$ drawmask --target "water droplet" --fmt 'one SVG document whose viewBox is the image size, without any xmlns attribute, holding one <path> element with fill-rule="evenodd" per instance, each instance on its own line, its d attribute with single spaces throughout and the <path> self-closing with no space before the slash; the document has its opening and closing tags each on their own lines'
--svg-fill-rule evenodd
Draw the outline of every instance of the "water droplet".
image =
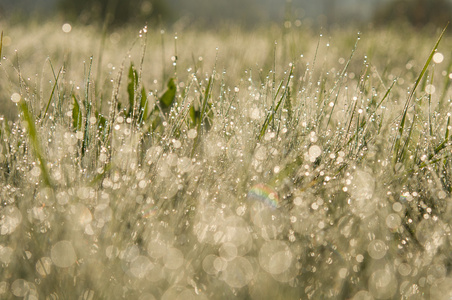
<svg viewBox="0 0 452 300">
<path fill-rule="evenodd" d="M 177 269 L 183 265 L 184 261 L 184 256 L 182 252 L 179 249 L 175 248 L 168 248 L 164 257 L 164 266 L 169 269 L 173 270 Z"/>
<path fill-rule="evenodd" d="M 162 295 L 161 300 L 193 300 L 198 299 L 200 298 L 204 300 L 204 298 L 197 295 L 191 290 L 185 287 L 178 285 L 171 287 Z"/>
<path fill-rule="evenodd" d="M 397 214 L 389 214 L 386 218 L 386 223 L 387 227 L 393 230 L 397 229 L 400 226 L 401 222 L 401 217 Z"/>
<path fill-rule="evenodd" d="M 29 291 L 29 285 L 27 281 L 23 279 L 16 279 L 11 285 L 11 292 L 17 297 L 24 297 Z"/>
<path fill-rule="evenodd" d="M 110 259 L 112 259 L 118 256 L 119 254 L 119 249 L 118 251 L 117 247 L 111 245 L 106 248 L 106 256 Z"/>
<path fill-rule="evenodd" d="M 36 266 L 36 270 L 40 276 L 45 277 L 51 273 L 51 271 L 52 261 L 50 257 L 43 257 L 37 261 Z"/>
<path fill-rule="evenodd" d="M 222 274 L 221 279 L 223 279 L 230 287 L 235 288 L 241 288 L 247 285 L 254 277 L 254 271 L 252 266 L 250 262 L 246 258 L 242 257 L 238 257 L 228 262 L 226 268 Z"/>
<path fill-rule="evenodd" d="M 430 95 L 434 94 L 436 90 L 435 86 L 431 84 L 429 84 L 425 86 L 425 92 Z"/>
<path fill-rule="evenodd" d="M 383 258 L 386 254 L 387 248 L 386 244 L 382 241 L 380 240 L 374 240 L 369 243 L 367 250 L 370 256 L 374 259 L 379 259 Z"/>
<path fill-rule="evenodd" d="M 18 208 L 14 206 L 8 206 L 1 211 L 0 218 L 0 231 L 1 235 L 5 235 L 10 234 L 15 231 L 15 230 L 22 220 L 22 215 Z"/>
<path fill-rule="evenodd" d="M 139 248 L 135 245 L 130 245 L 132 246 L 128 246 L 121 254 L 122 254 L 122 259 L 126 261 L 127 262 L 131 262 L 139 256 L 140 252 Z"/>
<path fill-rule="evenodd" d="M 378 270 L 373 273 L 370 277 L 368 285 L 369 291 L 374 298 L 381 299 L 387 299 L 393 297 L 397 290 L 398 283 L 394 273 L 388 270 L 384 269 L 382 270 Z"/>
<path fill-rule="evenodd" d="M 452 299 L 452 278 L 450 277 L 446 277 L 434 281 L 430 288 L 430 299 L 432 299 L 447 300 Z"/>
<path fill-rule="evenodd" d="M 203 270 L 208 274 L 213 275 L 217 274 L 218 272 L 214 265 L 215 260 L 219 257 L 218 256 L 210 254 L 205 257 L 202 263 Z"/>
<path fill-rule="evenodd" d="M 35 177 L 36 177 L 40 176 L 41 172 L 41 169 L 37 166 L 35 166 L 31 169 L 30 174 Z"/>
<path fill-rule="evenodd" d="M 293 255 L 290 249 L 285 242 L 277 240 L 266 242 L 261 248 L 259 252 L 259 262 L 262 268 L 266 271 L 271 274 L 279 274 L 287 270 L 290 266 L 292 262 Z"/>
<path fill-rule="evenodd" d="M 144 293 L 137 299 L 140 300 L 156 300 L 155 296 L 152 294 L 148 293 Z"/>
<path fill-rule="evenodd" d="M 313 145 L 309 148 L 308 152 L 310 159 L 315 161 L 315 159 L 321 155 L 322 151 L 322 149 L 317 145 Z"/>
<path fill-rule="evenodd" d="M 13 93 L 11 96 L 11 101 L 15 103 L 18 103 L 21 99 L 21 98 L 20 94 L 16 93 Z"/>
<path fill-rule="evenodd" d="M 4 263 L 5 264 L 9 264 L 11 261 L 14 251 L 13 249 L 9 247 L 5 247 L 1 245 L 0 246 L 0 261 Z"/>
<path fill-rule="evenodd" d="M 427 218 L 429 219 L 424 219 L 417 225 L 415 233 L 416 237 L 421 244 L 427 247 L 429 251 L 435 251 L 439 246 L 443 244 L 444 240 L 444 235 L 445 233 L 442 224 L 443 223 L 439 221 L 435 221 L 431 218 Z"/>
<path fill-rule="evenodd" d="M 147 256 L 137 256 L 132 262 L 130 266 L 130 271 L 135 277 L 140 278 L 144 278 L 154 266 Z"/>
<path fill-rule="evenodd" d="M 64 33 L 68 33 L 71 32 L 72 28 L 72 26 L 68 23 L 66 23 L 62 25 L 62 30 Z"/>
<path fill-rule="evenodd" d="M 9 286 L 7 282 L 3 281 L 1 281 L 0 284 L 0 295 L 3 294 L 7 293 L 8 291 Z"/>
<path fill-rule="evenodd" d="M 367 291 L 363 290 L 358 292 L 357 292 L 351 300 L 374 300 L 374 299 L 370 293 Z"/>
<path fill-rule="evenodd" d="M 187 137 L 191 139 L 192 139 L 196 138 L 197 134 L 197 130 L 195 129 L 190 129 L 187 133 Z"/>
<path fill-rule="evenodd" d="M 235 258 L 237 257 L 238 250 L 234 243 L 225 243 L 220 247 L 219 252 L 220 256 L 226 260 L 226 261 L 230 261 Z"/>
<path fill-rule="evenodd" d="M 399 202 L 395 202 L 393 205 L 393 210 L 396 212 L 401 212 L 403 208 L 403 205 Z"/>
<path fill-rule="evenodd" d="M 71 242 L 63 240 L 56 243 L 51 249 L 51 256 L 50 256 L 53 262 L 57 267 L 64 268 L 69 267 L 73 264 L 74 264 L 77 258 L 76 259 L 76 254 Z"/>
<path fill-rule="evenodd" d="M 442 53 L 438 52 L 437 52 L 433 55 L 433 59 L 434 63 L 438 64 L 442 62 L 443 62 L 444 59 L 444 55 Z"/>
<path fill-rule="evenodd" d="M 112 218 L 113 213 L 111 208 L 106 204 L 100 204 L 96 206 L 94 213 L 94 217 L 97 221 L 101 221 L 105 223 L 105 222 L 109 222 Z"/>
<path fill-rule="evenodd" d="M 76 203 L 78 204 L 72 205 L 70 210 L 72 215 L 72 218 L 75 224 L 83 228 L 92 221 L 92 215 L 89 209 L 84 205 L 80 203 Z"/>
<path fill-rule="evenodd" d="M 410 265 L 406 263 L 401 263 L 398 267 L 397 269 L 400 275 L 404 276 L 408 276 L 410 274 L 412 269 Z"/>
</svg>

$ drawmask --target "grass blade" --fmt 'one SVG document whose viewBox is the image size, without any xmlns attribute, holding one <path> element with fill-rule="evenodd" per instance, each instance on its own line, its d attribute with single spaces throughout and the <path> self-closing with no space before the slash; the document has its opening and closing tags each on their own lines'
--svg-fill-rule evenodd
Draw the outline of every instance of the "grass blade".
<svg viewBox="0 0 452 300">
<path fill-rule="evenodd" d="M 25 100 L 21 99 L 19 103 L 19 107 L 23 115 L 23 118 L 28 128 L 28 133 L 30 141 L 31 146 L 39 162 L 39 166 L 41 170 L 41 174 L 43 182 L 47 187 L 52 187 L 49 172 L 47 168 L 47 165 L 42 153 L 37 131 L 35 125 L 33 118 L 30 113 L 28 106 Z"/>
<path fill-rule="evenodd" d="M 429 65 L 436 51 L 441 40 L 445 33 L 447 25 L 443 30 L 438 39 L 435 45 L 431 51 L 429 56 L 425 63 L 421 72 L 417 78 L 406 101 L 402 115 L 402 118 L 399 124 L 398 129 L 398 134 L 395 140 L 393 151 L 393 166 L 397 162 L 399 155 L 399 151 L 401 140 L 402 135 L 404 131 L 405 124 L 407 112 L 411 101 L 418 86 L 424 76 Z"/>
<path fill-rule="evenodd" d="M 41 123 L 43 122 L 46 116 L 51 103 L 55 92 L 55 90 L 58 84 L 59 77 L 61 73 L 62 69 L 62 66 L 60 69 L 57 76 L 55 75 L 53 67 L 51 63 L 50 62 L 52 70 L 54 76 L 55 82 L 52 89 L 50 96 L 45 109 L 44 114 L 39 116 L 40 122 Z"/>
<path fill-rule="evenodd" d="M 274 116 L 279 109 L 279 108 L 283 101 L 286 97 L 289 86 L 289 84 L 292 78 L 294 67 L 294 65 L 292 65 L 289 73 L 285 87 L 284 93 L 281 96 L 276 106 L 273 108 L 271 110 L 267 115 L 263 125 L 262 125 L 259 136 L 258 135 L 258 140 L 261 140 L 265 133 L 270 123 L 274 120 Z M 279 94 L 283 84 L 283 80 L 279 86 L 274 97 L 274 102 Z"/>
<path fill-rule="evenodd" d="M 167 84 L 167 89 L 163 95 L 161 96 L 160 101 L 159 100 L 160 105 L 165 112 L 169 110 L 173 103 L 174 102 L 177 88 L 176 85 L 175 80 L 174 78 L 170 78 Z"/>
<path fill-rule="evenodd" d="M 82 122 L 82 114 L 80 108 L 80 106 L 77 100 L 75 95 L 72 95 L 73 100 L 72 119 L 72 124 L 73 128 L 77 131 L 81 130 Z"/>
<path fill-rule="evenodd" d="M 1 59 L 2 55 L 1 57 L 2 52 L 3 40 L 3 30 L 0 35 L 0 62 L 1 64 Z"/>
</svg>

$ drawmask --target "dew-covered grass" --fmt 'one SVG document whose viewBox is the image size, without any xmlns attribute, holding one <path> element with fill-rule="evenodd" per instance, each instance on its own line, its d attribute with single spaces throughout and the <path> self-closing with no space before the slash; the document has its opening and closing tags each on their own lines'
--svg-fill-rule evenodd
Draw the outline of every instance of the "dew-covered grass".
<svg viewBox="0 0 452 300">
<path fill-rule="evenodd" d="M 92 28 L 50 23 L 37 26 L 13 26 L 0 22 L 2 34 L 0 76 L 0 299 L 57 299 L 449 299 L 452 295 L 451 217 L 452 199 L 451 92 L 452 64 L 450 36 L 439 31 L 427 33 L 394 29 L 335 30 L 325 33 L 303 27 L 257 29 L 251 32 L 229 27 L 218 32 L 178 28 L 169 30 L 128 28 L 102 34 Z"/>
</svg>

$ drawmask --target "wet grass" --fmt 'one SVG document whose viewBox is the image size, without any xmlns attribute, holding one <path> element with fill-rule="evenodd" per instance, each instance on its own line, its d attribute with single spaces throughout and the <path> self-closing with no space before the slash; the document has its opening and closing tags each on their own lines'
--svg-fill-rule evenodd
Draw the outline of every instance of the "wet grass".
<svg viewBox="0 0 452 300">
<path fill-rule="evenodd" d="M 440 31 L 433 34 L 370 29 L 360 34 L 339 30 L 322 35 L 308 28 L 269 28 L 248 32 L 232 29 L 213 34 L 207 30 L 178 30 L 178 34 L 144 28 L 134 35 L 131 28 L 107 34 L 98 45 L 100 34 L 89 28 L 75 28 L 64 34 L 52 22 L 37 29 L 4 27 L 0 45 L 1 60 L 0 179 L 0 263 L 0 293 L 2 298 L 53 299 L 182 299 L 400 299 L 449 297 L 452 289 L 450 221 L 452 183 L 451 112 L 449 36 Z"/>
</svg>

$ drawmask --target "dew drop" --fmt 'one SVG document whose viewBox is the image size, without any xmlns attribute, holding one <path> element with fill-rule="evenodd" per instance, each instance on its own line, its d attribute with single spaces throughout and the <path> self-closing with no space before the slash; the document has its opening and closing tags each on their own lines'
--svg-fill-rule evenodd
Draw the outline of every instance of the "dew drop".
<svg viewBox="0 0 452 300">
<path fill-rule="evenodd" d="M 132 245 L 128 247 L 122 253 L 122 259 L 126 261 L 127 262 L 131 262 L 137 258 L 139 256 L 140 252 L 140 251 L 137 245 Z"/>
<path fill-rule="evenodd" d="M 386 218 L 386 224 L 388 228 L 393 230 L 398 228 L 401 224 L 401 218 L 398 214 L 392 213 L 394 214 L 389 214 Z"/>
<path fill-rule="evenodd" d="M 69 241 L 64 240 L 56 243 L 51 249 L 51 256 L 50 256 L 53 262 L 57 267 L 64 268 L 69 267 L 73 264 L 74 264 L 77 258 L 76 259 L 76 254 L 71 242 Z"/>
<path fill-rule="evenodd" d="M 437 52 L 433 55 L 433 59 L 434 63 L 438 64 L 442 62 L 443 62 L 444 59 L 444 55 L 442 53 L 438 52 Z"/>
<path fill-rule="evenodd" d="M 290 266 L 292 262 L 293 255 L 286 243 L 282 241 L 275 240 L 266 242 L 261 248 L 259 252 L 259 262 L 262 268 L 266 271 L 271 274 L 279 274 L 287 270 Z"/>
<path fill-rule="evenodd" d="M 71 32 L 72 28 L 72 26 L 68 23 L 66 23 L 62 25 L 62 30 L 64 33 L 68 33 Z"/>
<path fill-rule="evenodd" d="M 322 151 L 322 149 L 317 145 L 313 145 L 309 148 L 308 153 L 310 158 L 315 160 L 315 159 L 321 155 Z"/>
<path fill-rule="evenodd" d="M 11 285 L 11 292 L 17 297 L 24 297 L 29 291 L 29 285 L 27 281 L 23 279 L 16 279 Z"/>
<path fill-rule="evenodd" d="M 215 268 L 214 263 L 218 256 L 210 254 L 205 257 L 202 263 L 203 270 L 208 274 L 213 275 L 218 273 L 218 270 Z"/>
<path fill-rule="evenodd" d="M 36 269 L 37 273 L 43 277 L 45 277 L 51 273 L 51 271 L 52 261 L 50 257 L 43 257 L 37 261 L 36 265 Z"/>
<path fill-rule="evenodd" d="M 226 260 L 229 261 L 237 257 L 237 247 L 232 243 L 225 243 L 220 247 L 219 252 L 220 256 Z"/>
<path fill-rule="evenodd" d="M 0 246 L 0 262 L 3 262 L 4 264 L 8 264 L 11 262 L 13 255 L 14 251 L 13 249 L 9 247 L 5 247 L 1 245 Z"/>
<path fill-rule="evenodd" d="M 184 261 L 184 256 L 182 252 L 179 249 L 175 248 L 168 248 L 164 257 L 164 264 L 166 268 L 173 270 L 177 269 L 183 265 Z"/>
<path fill-rule="evenodd" d="M 10 234 L 15 231 L 18 226 L 22 221 L 22 215 L 18 208 L 14 206 L 9 206 L 5 208 L 0 212 L 0 231 L 1 235 L 5 235 Z"/>
<path fill-rule="evenodd" d="M 195 129 L 191 129 L 187 132 L 187 136 L 189 139 L 193 139 L 196 138 L 197 134 L 197 130 Z"/>
<path fill-rule="evenodd" d="M 7 282 L 3 281 L 1 281 L 0 284 L 0 295 L 3 294 L 5 294 L 8 290 L 9 286 Z"/>
<path fill-rule="evenodd" d="M 11 96 L 11 101 L 15 103 L 18 103 L 21 99 L 21 98 L 20 94 L 16 93 L 13 93 Z"/>
<path fill-rule="evenodd" d="M 383 258 L 386 254 L 386 245 L 383 241 L 379 240 L 374 240 L 369 243 L 367 250 L 370 256 L 374 259 L 379 259 Z"/>
<path fill-rule="evenodd" d="M 351 300 L 374 300 L 373 296 L 367 291 L 363 290 L 362 290 L 358 292 L 357 292 Z"/>
<path fill-rule="evenodd" d="M 247 285 L 254 277 L 254 271 L 252 266 L 250 262 L 246 258 L 242 257 L 238 257 L 228 262 L 226 268 L 223 273 L 221 278 L 232 288 L 241 288 Z"/>
<path fill-rule="evenodd" d="M 132 262 L 130 266 L 130 271 L 135 277 L 140 278 L 144 278 L 154 266 L 147 256 L 137 256 Z"/>
<path fill-rule="evenodd" d="M 410 274 L 412 269 L 410 265 L 406 263 L 401 263 L 398 267 L 397 269 L 400 275 L 404 276 L 408 276 Z"/>
<path fill-rule="evenodd" d="M 434 94 L 436 90 L 435 86 L 431 84 L 429 84 L 425 86 L 425 92 L 430 95 Z"/>
<path fill-rule="evenodd" d="M 372 296 L 378 299 L 387 299 L 393 297 L 397 290 L 397 284 L 398 286 L 397 280 L 395 276 L 391 271 L 385 269 L 383 270 L 379 270 L 374 272 L 370 277 L 368 285 L 369 286 L 369 290 Z"/>
</svg>

